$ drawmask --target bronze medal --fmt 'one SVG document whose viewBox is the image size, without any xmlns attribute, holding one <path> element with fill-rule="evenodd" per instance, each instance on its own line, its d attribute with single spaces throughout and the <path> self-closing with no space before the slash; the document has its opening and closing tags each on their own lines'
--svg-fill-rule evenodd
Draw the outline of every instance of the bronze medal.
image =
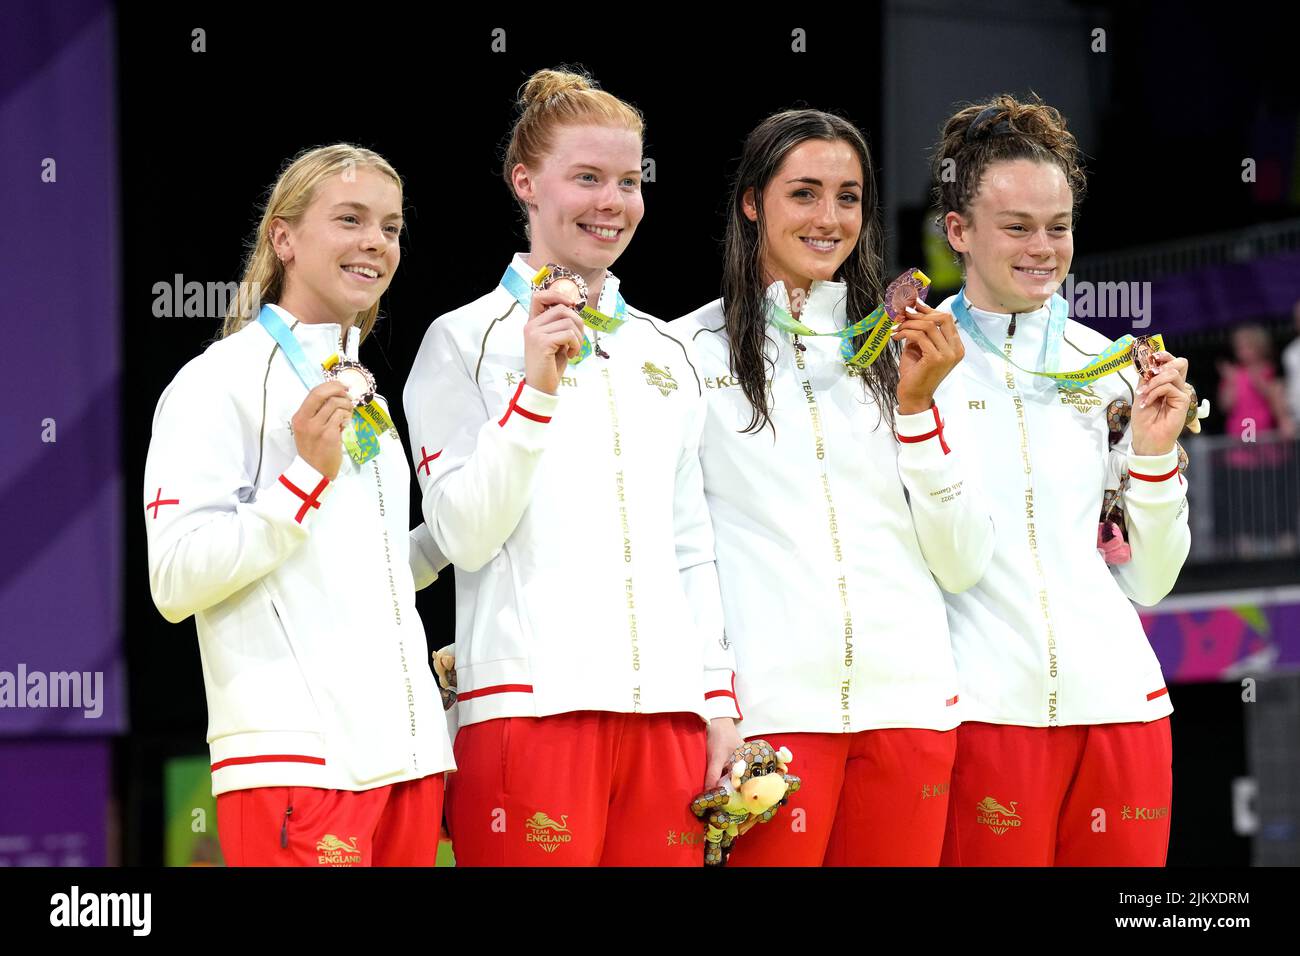
<svg viewBox="0 0 1300 956">
<path fill-rule="evenodd" d="M 559 265 L 547 264 L 548 273 L 537 287 L 541 289 L 554 289 L 570 300 L 570 307 L 575 311 L 580 312 L 587 306 L 588 288 L 582 276 Z"/>
<path fill-rule="evenodd" d="M 887 314 L 892 322 L 897 323 L 907 309 L 914 308 L 917 303 L 926 299 L 930 286 L 916 277 L 918 270 L 910 268 L 893 281 L 887 288 L 883 297 L 883 303 Z"/>
<path fill-rule="evenodd" d="M 371 372 L 358 362 L 340 361 L 325 371 L 326 379 L 339 381 L 347 388 L 349 398 L 356 407 L 362 407 L 372 401 L 376 393 L 376 382 Z"/>
<path fill-rule="evenodd" d="M 1136 336 L 1131 346 L 1133 366 L 1137 369 L 1142 382 L 1149 381 L 1156 373 L 1154 361 L 1155 348 L 1151 341 L 1151 336 Z"/>
</svg>

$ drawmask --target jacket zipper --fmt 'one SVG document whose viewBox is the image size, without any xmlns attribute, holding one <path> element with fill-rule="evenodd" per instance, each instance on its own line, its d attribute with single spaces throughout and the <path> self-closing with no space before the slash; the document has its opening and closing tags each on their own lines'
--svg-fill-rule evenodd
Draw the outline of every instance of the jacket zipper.
<svg viewBox="0 0 1300 956">
<path fill-rule="evenodd" d="M 816 392 L 812 384 L 812 375 L 804 354 L 808 349 L 795 335 L 794 342 L 797 349 L 790 354 L 796 371 L 795 382 L 804 391 L 805 405 L 809 409 L 811 432 L 815 443 L 820 437 L 822 452 L 820 461 L 824 493 L 826 498 L 829 541 L 836 564 L 840 562 L 838 540 L 835 532 L 830 530 L 829 516 L 834 510 L 829 481 L 828 453 L 826 447 L 825 426 Z M 853 630 L 847 573 L 840 574 L 833 565 L 831 573 L 836 573 L 836 583 L 840 594 L 845 643 L 842 658 L 842 676 L 838 682 L 839 714 L 842 732 L 851 732 L 853 727 L 854 685 Z"/>
<path fill-rule="evenodd" d="M 1056 653 L 1057 645 L 1047 599 L 1047 585 L 1036 543 L 1037 535 L 1036 530 L 1030 534 L 1029 543 L 1040 591 L 1040 608 L 1047 631 L 1049 664 L 1047 678 L 1047 706 L 1048 726 L 1059 726 L 1060 718 L 1059 689 L 1059 666 Z M 1026 467 L 1030 467 L 1028 430 L 1023 400 L 1009 364 L 1005 372 L 1008 385 L 1012 387 L 1014 398 L 1018 402 L 1017 415 Z M 1034 500 L 1033 474 L 1027 473 L 1027 494 L 1029 506 L 1033 511 L 1027 518 L 1036 526 L 1037 512 Z M 1007 329 L 1004 351 L 1006 358 L 1010 362 L 1012 339 L 1016 329 L 1017 316 L 1013 313 Z"/>
</svg>

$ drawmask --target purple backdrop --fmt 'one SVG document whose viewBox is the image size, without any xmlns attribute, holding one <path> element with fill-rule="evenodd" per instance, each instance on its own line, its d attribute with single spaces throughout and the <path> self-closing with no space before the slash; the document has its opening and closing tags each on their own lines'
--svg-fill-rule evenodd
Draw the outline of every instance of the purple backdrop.
<svg viewBox="0 0 1300 956">
<path fill-rule="evenodd" d="M 1203 331 L 1218 328 L 1230 328 L 1247 321 L 1290 315 L 1292 309 L 1300 299 L 1300 253 L 1289 253 L 1241 263 L 1209 267 L 1153 281 L 1151 293 L 1152 330 L 1165 333 Z"/>
<path fill-rule="evenodd" d="M 0 734 L 111 734 L 125 729 L 124 672 L 121 641 L 122 472 L 119 431 L 120 336 L 114 26 L 111 4 L 101 1 L 8 5 L 0 43 L 0 171 L 7 227 L 0 230 L 0 291 L 3 295 L 6 387 L 0 498 L 6 540 L 0 563 Z M 102 675 L 102 716 L 88 719 L 82 707 L 17 707 L 5 695 L 6 673 L 11 695 L 20 664 L 30 673 L 79 672 Z M 48 438 L 46 419 L 53 419 L 53 443 Z"/>
<path fill-rule="evenodd" d="M 1300 586 L 1280 589 L 1214 593 L 1168 598 L 1156 608 L 1141 615 L 1146 632 L 1159 659 L 1167 682 L 1233 680 L 1249 676 L 1258 678 L 1271 673 L 1300 670 Z"/>
<path fill-rule="evenodd" d="M 0 866 L 105 866 L 108 861 L 109 779 L 109 743 L 105 740 L 0 740 L 0 779 L 5 783 L 0 802 Z"/>
<path fill-rule="evenodd" d="M 1245 322 L 1288 317 L 1300 299 L 1300 253 L 1290 252 L 1239 263 L 1211 266 L 1152 280 L 1146 314 L 1151 323 L 1146 332 L 1174 335 L 1233 328 Z M 1076 315 L 1079 321 L 1112 338 L 1134 332 L 1129 315 L 1094 317 Z M 1121 281 L 1119 277 L 1104 279 L 1089 274 L 1090 281 Z M 1139 275 L 1123 275 L 1122 282 L 1142 280 Z M 1081 290 L 1075 288 L 1071 304 L 1081 296 Z"/>
</svg>

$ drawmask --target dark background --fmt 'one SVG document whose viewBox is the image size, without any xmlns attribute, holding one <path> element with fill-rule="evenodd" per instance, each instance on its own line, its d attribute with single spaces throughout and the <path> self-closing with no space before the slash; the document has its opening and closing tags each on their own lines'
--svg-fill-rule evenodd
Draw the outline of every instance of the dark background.
<svg viewBox="0 0 1300 956">
<path fill-rule="evenodd" d="M 656 181 L 644 184 L 646 216 L 616 270 L 633 305 L 668 320 L 718 296 L 720 249 L 729 176 L 747 130 L 775 110 L 806 105 L 841 113 L 861 127 L 875 152 L 882 136 L 885 19 L 900 5 L 857 4 L 808 15 L 797 9 L 777 17 L 745 8 L 709 22 L 699 9 L 580 7 L 492 13 L 480 17 L 380 4 L 280 13 L 268 4 L 242 9 L 211 5 L 182 11 L 126 3 L 118 16 L 124 341 L 125 487 L 141 487 L 152 407 L 174 373 L 218 334 L 221 318 L 154 318 L 154 282 L 236 282 L 264 197 L 287 159 L 307 147 L 345 140 L 384 154 L 406 181 L 403 261 L 362 354 L 406 432 L 399 399 L 417 346 L 433 318 L 490 290 L 513 253 L 526 247 L 514 202 L 500 176 L 500 155 L 512 123 L 516 91 L 535 68 L 580 63 L 608 90 L 640 107 L 647 119 L 645 154 L 656 162 Z M 1297 108 L 1297 86 L 1280 37 L 1244 12 L 1201 20 L 1178 4 L 1081 4 L 1108 28 L 1107 98 L 1094 104 L 1090 194 L 1076 233 L 1076 254 L 1122 248 L 1296 215 L 1289 201 L 1263 201 L 1240 181 L 1240 160 L 1255 148 L 1264 116 Z M 206 710 L 193 623 L 167 625 L 150 601 L 144 531 L 133 503 L 127 525 L 125 621 L 132 733 L 119 740 L 115 763 L 123 820 L 122 862 L 156 864 L 162 859 L 161 761 L 172 754 L 204 752 Z M 1169 863 L 1249 863 L 1249 846 L 1222 818 L 1224 781 L 1245 773 L 1240 699 L 1231 684 L 1175 688 L 1174 731 L 1177 804 Z M 922 196 L 884 211 L 891 269 L 918 262 Z M 451 569 L 417 599 L 431 649 L 453 639 Z M 952 70 L 986 53 L 977 34 L 959 48 L 915 47 L 895 52 L 919 71 Z M 1051 75 L 1026 75 L 1015 93 L 1051 90 Z M 790 30 L 808 30 L 808 54 L 790 52 Z M 489 51 L 494 27 L 507 30 L 507 53 Z M 190 52 L 193 28 L 206 29 L 206 53 Z M 1002 25 L 993 17 L 985 28 L 994 37 Z M 970 99 L 1000 91 L 971 88 Z M 881 162 L 882 185 L 894 171 Z M 413 493 L 412 524 L 421 521 Z"/>
</svg>

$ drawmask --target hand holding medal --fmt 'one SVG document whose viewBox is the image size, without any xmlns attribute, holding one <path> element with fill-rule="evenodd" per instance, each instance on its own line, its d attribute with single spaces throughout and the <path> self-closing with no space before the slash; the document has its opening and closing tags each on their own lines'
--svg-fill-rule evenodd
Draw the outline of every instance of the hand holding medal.
<svg viewBox="0 0 1300 956">
<path fill-rule="evenodd" d="M 1150 381 L 1157 372 L 1157 363 L 1154 356 L 1161 351 L 1162 339 L 1154 340 L 1152 336 L 1143 335 L 1135 337 L 1132 343 L 1132 363 L 1138 374 L 1140 383 L 1144 384 Z"/>
<path fill-rule="evenodd" d="M 348 397 L 355 407 L 361 407 L 368 404 L 375 397 L 376 387 L 374 376 L 360 362 L 338 361 L 325 370 L 327 380 L 340 382 L 347 390 Z"/>
<path fill-rule="evenodd" d="M 905 342 L 899 357 L 899 380 L 897 395 L 900 414 L 912 414 L 928 410 L 933 403 L 933 394 L 939 384 L 964 356 L 964 350 L 953 316 L 949 313 L 932 310 L 924 301 L 929 289 L 929 283 L 922 273 L 913 269 L 905 272 L 890 284 L 885 293 L 883 307 L 894 324 L 891 340 Z"/>
<path fill-rule="evenodd" d="M 915 310 L 928 296 L 930 285 L 928 278 L 917 269 L 909 269 L 891 282 L 884 293 L 883 304 L 889 318 L 896 324 L 900 322 L 900 316 L 904 316 L 908 310 Z"/>
<path fill-rule="evenodd" d="M 586 307 L 588 299 L 588 291 L 586 283 L 582 276 L 557 265 L 548 265 L 545 270 L 546 274 L 536 288 L 543 289 L 550 289 L 561 295 L 575 312 L 580 312 Z"/>
<path fill-rule="evenodd" d="M 587 288 L 582 276 L 554 265 L 546 267 L 544 278 L 533 287 L 528 318 L 524 328 L 525 348 L 525 378 L 532 387 L 551 394 L 558 393 L 559 381 L 566 371 L 569 360 L 580 355 L 586 342 L 584 327 L 578 313 L 586 306 Z"/>
<path fill-rule="evenodd" d="M 374 376 L 359 362 L 341 361 L 336 354 L 327 359 L 322 366 L 327 380 L 338 383 L 347 389 L 347 396 L 353 407 L 351 419 L 342 436 L 343 444 L 351 458 L 359 465 L 372 458 L 380 452 L 378 436 L 386 432 L 396 433 L 395 427 L 382 407 L 375 401 L 376 387 Z"/>
<path fill-rule="evenodd" d="M 293 419 L 292 426 L 299 455 L 327 478 L 336 478 L 341 462 L 341 445 L 355 464 L 360 465 L 380 454 L 379 435 L 387 431 L 396 437 L 396 430 L 383 408 L 375 400 L 375 379 L 360 363 L 341 360 L 336 353 L 319 366 L 308 360 L 301 345 L 270 304 L 263 306 L 256 320 L 276 342 L 283 357 L 309 392 Z"/>
<path fill-rule="evenodd" d="M 1136 403 L 1132 411 L 1132 453 L 1140 455 L 1161 455 L 1173 450 L 1176 437 L 1188 423 L 1191 406 L 1191 395 L 1185 381 L 1188 361 L 1163 350 L 1155 350 L 1146 336 L 1139 336 L 1133 342 L 1133 363 L 1139 374 L 1139 385 L 1136 391 Z"/>
<path fill-rule="evenodd" d="M 290 422 L 297 454 L 325 477 L 334 480 L 340 469 L 343 449 L 342 434 L 352 415 L 353 405 L 343 384 L 336 381 L 327 381 L 310 390 Z"/>
</svg>

